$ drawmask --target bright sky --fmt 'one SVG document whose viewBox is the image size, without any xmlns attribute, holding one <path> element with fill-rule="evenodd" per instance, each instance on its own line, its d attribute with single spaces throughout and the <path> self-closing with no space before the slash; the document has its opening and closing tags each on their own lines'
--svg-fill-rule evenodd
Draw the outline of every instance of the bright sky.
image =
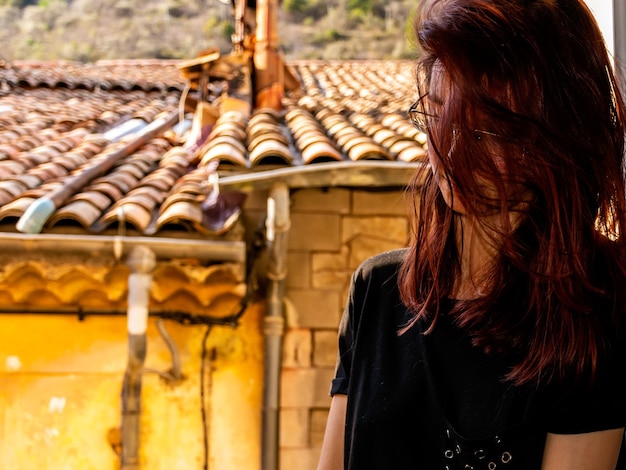
<svg viewBox="0 0 626 470">
<path fill-rule="evenodd" d="M 603 33 L 606 44 L 612 55 L 614 50 L 613 19 L 613 0 L 585 0 L 587 4 L 593 12 Z"/>
</svg>

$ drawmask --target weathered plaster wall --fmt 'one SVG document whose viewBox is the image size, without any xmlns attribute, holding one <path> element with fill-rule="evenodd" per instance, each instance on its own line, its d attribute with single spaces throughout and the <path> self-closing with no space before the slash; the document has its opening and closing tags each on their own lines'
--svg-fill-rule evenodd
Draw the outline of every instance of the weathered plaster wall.
<svg viewBox="0 0 626 470">
<path fill-rule="evenodd" d="M 82 321 L 70 316 L 47 315 L 0 315 L 0 468 L 10 470 L 98 470 L 118 468 L 119 459 L 109 443 L 120 423 L 120 392 L 127 354 L 126 323 L 123 317 L 88 317 Z M 260 335 L 259 321 L 263 311 L 262 305 L 256 304 L 247 311 L 238 328 L 213 327 L 207 342 L 211 373 L 207 385 L 210 469 L 258 469 L 260 458 L 260 413 L 262 389 L 262 339 Z M 154 373 L 146 373 L 143 380 L 141 434 L 141 468 L 154 470 L 201 469 L 203 460 L 203 440 L 199 390 L 201 345 L 206 326 L 185 326 L 166 320 L 167 329 L 180 349 L 184 380 L 177 385 L 169 385 Z M 169 353 L 152 320 L 149 326 L 147 367 L 164 371 L 171 367 Z"/>
</svg>

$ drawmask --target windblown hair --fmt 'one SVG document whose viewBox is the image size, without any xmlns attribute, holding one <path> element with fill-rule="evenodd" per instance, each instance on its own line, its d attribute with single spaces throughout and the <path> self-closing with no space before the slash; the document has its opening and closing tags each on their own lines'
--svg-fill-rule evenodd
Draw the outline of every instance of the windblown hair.
<svg viewBox="0 0 626 470">
<path fill-rule="evenodd" d="M 452 314 L 459 327 L 470 333 L 473 343 L 488 353 L 507 355 L 513 364 L 507 379 L 516 384 L 545 383 L 555 379 L 593 379 L 607 348 L 609 336 L 624 326 L 626 247 L 624 159 L 625 107 L 600 30 L 583 0 L 423 0 L 415 17 L 415 34 L 421 50 L 417 65 L 419 99 L 442 99 L 428 127 L 429 145 L 442 171 L 468 215 L 483 225 L 497 254 L 495 261 L 489 265 L 487 289 L 478 299 L 457 302 Z M 460 275 L 460 250 L 455 239 L 455 224 L 463 223 L 443 198 L 437 179 L 430 168 L 415 175 L 412 198 L 414 205 L 413 242 L 399 274 L 402 301 L 416 313 L 412 324 L 421 319 L 434 326 L 442 299 L 453 296 L 455 281 Z M 429 97 L 431 80 L 438 67 L 446 74 L 444 96 Z M 511 213 L 519 213 L 521 223 L 511 224 Z"/>
</svg>

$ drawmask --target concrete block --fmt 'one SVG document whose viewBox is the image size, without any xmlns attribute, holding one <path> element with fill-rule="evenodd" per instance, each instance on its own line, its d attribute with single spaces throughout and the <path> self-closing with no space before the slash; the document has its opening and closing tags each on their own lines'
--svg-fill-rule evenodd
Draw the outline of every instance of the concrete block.
<svg viewBox="0 0 626 470">
<path fill-rule="evenodd" d="M 311 366 L 312 336 L 310 329 L 288 329 L 285 334 L 283 344 L 283 357 L 282 361 L 283 367 L 292 368 L 307 368 Z"/>
<path fill-rule="evenodd" d="M 340 252 L 336 253 L 313 253 L 311 256 L 311 284 L 314 289 L 328 289 L 332 290 L 341 289 L 349 280 L 353 270 L 349 268 L 349 262 L 350 256 L 348 246 L 343 246 Z"/>
<path fill-rule="evenodd" d="M 350 212 L 350 191 L 345 189 L 338 188 L 324 189 L 305 189 L 293 191 L 292 195 L 291 206 L 292 212 L 310 212 L 329 213 L 346 214 Z"/>
<path fill-rule="evenodd" d="M 349 283 L 353 269 L 345 269 L 341 271 L 328 271 L 313 273 L 312 280 L 312 287 L 316 289 L 328 290 L 331 289 L 341 289 Z"/>
<path fill-rule="evenodd" d="M 280 412 L 280 447 L 309 447 L 309 410 L 305 408 L 282 409 Z"/>
<path fill-rule="evenodd" d="M 290 251 L 340 251 L 340 216 L 332 214 L 298 213 L 295 212 L 291 214 L 291 227 L 288 240 L 288 247 Z"/>
<path fill-rule="evenodd" d="M 316 470 L 319 459 L 320 452 L 320 448 L 311 448 L 307 447 L 305 448 L 288 448 L 280 450 L 280 461 L 279 466 L 280 470 Z"/>
<path fill-rule="evenodd" d="M 401 244 L 405 244 L 407 239 L 408 230 L 409 228 L 407 219 L 400 217 L 353 217 L 351 216 L 342 218 L 341 237 L 342 243 L 346 243 L 359 236 L 367 236 L 379 238 L 382 240 L 395 242 Z"/>
<path fill-rule="evenodd" d="M 334 368 L 312 368 L 308 369 L 283 369 L 281 383 L 281 408 L 329 408 L 331 399 L 329 395 L 330 385 L 334 372 Z"/>
<path fill-rule="evenodd" d="M 307 251 L 294 251 L 288 252 L 287 259 L 287 273 L 286 284 L 287 288 L 307 288 L 311 287 L 311 262 L 310 264 L 311 253 Z"/>
<path fill-rule="evenodd" d="M 338 345 L 337 334 L 337 330 L 318 330 L 313 332 L 313 365 L 317 367 L 334 367 L 336 363 Z"/>
<path fill-rule="evenodd" d="M 346 246 L 342 246 L 340 251 L 336 252 L 317 252 L 311 254 L 311 268 L 313 272 L 329 271 L 333 271 L 345 269 L 348 265 L 349 252 Z"/>
<path fill-rule="evenodd" d="M 403 191 L 394 190 L 396 191 L 354 191 L 352 195 L 352 213 L 359 215 L 375 215 L 388 216 L 392 215 L 407 216 L 408 202 Z"/>
<path fill-rule="evenodd" d="M 336 328 L 338 323 L 343 306 L 343 302 L 338 291 L 328 290 L 301 290 L 291 289 L 287 291 L 287 296 L 289 300 L 287 311 L 287 323 L 290 328 Z"/>
</svg>

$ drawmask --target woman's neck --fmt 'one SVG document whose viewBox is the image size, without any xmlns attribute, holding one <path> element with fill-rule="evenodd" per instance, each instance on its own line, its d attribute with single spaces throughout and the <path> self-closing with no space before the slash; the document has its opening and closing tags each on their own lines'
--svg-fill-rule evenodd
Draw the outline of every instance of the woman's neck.
<svg viewBox="0 0 626 470">
<path fill-rule="evenodd" d="M 460 272 L 453 289 L 452 297 L 459 300 L 470 300 L 480 298 L 487 294 L 490 289 L 490 272 L 498 252 L 496 233 L 488 231 L 485 224 L 481 223 L 476 219 L 464 215 L 460 215 L 455 217 L 455 231 L 460 260 Z"/>
</svg>

